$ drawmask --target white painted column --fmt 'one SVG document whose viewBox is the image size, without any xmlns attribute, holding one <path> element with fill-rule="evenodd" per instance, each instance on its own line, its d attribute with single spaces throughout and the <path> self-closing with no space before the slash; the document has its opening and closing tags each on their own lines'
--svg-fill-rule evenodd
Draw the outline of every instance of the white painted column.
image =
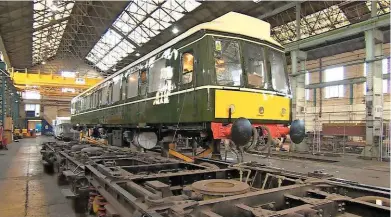
<svg viewBox="0 0 391 217">
<path fill-rule="evenodd" d="M 372 29 L 365 32 L 365 40 L 366 46 L 365 50 L 366 54 L 366 70 L 367 74 L 366 87 L 367 85 L 366 94 L 366 146 L 361 155 L 366 158 L 380 158 L 380 147 L 379 147 L 381 136 L 381 126 L 383 115 L 383 110 L 382 65 L 382 60 L 375 61 L 377 56 L 382 56 L 382 50 L 383 36 L 382 32 L 376 29 Z M 372 2 L 371 13 L 372 17 L 377 16 L 377 9 L 376 4 L 378 3 L 374 1 Z"/>
<path fill-rule="evenodd" d="M 291 52 L 291 57 L 292 75 L 291 79 L 292 89 L 292 118 L 293 120 L 298 119 L 304 120 L 305 102 L 305 72 L 306 68 L 305 63 L 307 56 L 306 52 L 305 52 L 297 50 Z M 301 67 L 301 70 L 299 70 L 299 63 Z"/>
</svg>

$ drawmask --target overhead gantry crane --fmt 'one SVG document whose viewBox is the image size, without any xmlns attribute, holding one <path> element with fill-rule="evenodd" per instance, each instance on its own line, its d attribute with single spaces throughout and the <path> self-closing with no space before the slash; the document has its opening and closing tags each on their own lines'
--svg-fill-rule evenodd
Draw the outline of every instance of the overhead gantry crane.
<svg viewBox="0 0 391 217">
<path fill-rule="evenodd" d="M 92 86 L 98 83 L 103 79 L 99 78 L 79 77 L 64 77 L 59 74 L 49 73 L 33 73 L 26 70 L 21 72 L 19 71 L 14 71 L 11 67 L 10 76 L 16 88 L 22 91 L 29 90 L 34 90 L 38 91 L 41 95 L 45 96 L 54 97 L 73 97 Z"/>
</svg>

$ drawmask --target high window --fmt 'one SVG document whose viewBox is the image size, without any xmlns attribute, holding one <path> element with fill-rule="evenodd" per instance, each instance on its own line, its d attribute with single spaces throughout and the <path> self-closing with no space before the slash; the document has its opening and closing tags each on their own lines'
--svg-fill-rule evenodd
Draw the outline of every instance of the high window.
<svg viewBox="0 0 391 217">
<path fill-rule="evenodd" d="M 382 74 L 389 74 L 390 72 L 390 59 L 383 59 L 382 62 Z M 391 83 L 389 79 L 383 79 L 382 90 L 383 88 L 383 93 L 385 94 L 390 92 L 390 87 Z M 364 63 L 364 75 L 366 78 L 367 74 L 367 65 L 368 64 Z M 364 82 L 363 87 L 363 94 L 366 95 L 366 91 L 367 87 L 366 82 Z"/>
<path fill-rule="evenodd" d="M 342 67 L 335 67 L 337 68 L 326 69 L 324 72 L 325 78 L 325 82 L 339 81 L 344 79 L 344 68 Z M 325 98 L 334 98 L 343 97 L 344 95 L 344 86 L 342 85 L 337 85 L 335 86 L 330 86 L 325 88 Z"/>
</svg>

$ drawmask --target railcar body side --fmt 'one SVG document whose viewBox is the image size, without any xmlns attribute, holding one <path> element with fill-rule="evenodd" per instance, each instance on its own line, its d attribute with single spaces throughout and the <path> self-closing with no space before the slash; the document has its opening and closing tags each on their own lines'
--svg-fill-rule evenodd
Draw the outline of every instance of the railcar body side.
<svg viewBox="0 0 391 217">
<path fill-rule="evenodd" d="M 271 39 L 267 40 L 240 33 L 227 32 L 208 29 L 200 29 L 157 52 L 148 54 L 96 86 L 83 93 L 72 100 L 72 123 L 89 126 L 100 125 L 109 128 L 138 129 L 159 132 L 163 129 L 169 130 L 193 132 L 206 132 L 215 139 L 229 138 L 230 123 L 241 117 L 248 118 L 255 127 L 263 125 L 271 126 L 273 137 L 284 137 L 289 131 L 288 126 L 291 121 L 291 98 L 283 48 Z"/>
<path fill-rule="evenodd" d="M 253 101 L 253 103 L 243 105 L 243 109 L 232 113 L 232 118 L 243 117 L 247 117 L 255 123 L 265 123 L 277 121 L 281 123 L 289 123 L 290 97 L 288 94 L 280 94 L 272 89 L 261 90 L 249 88 L 244 85 L 237 86 L 219 85 L 216 83 L 215 69 L 211 49 L 214 37 L 205 32 L 200 32 L 182 43 L 190 43 L 184 47 L 179 44 L 171 49 L 178 49 L 179 56 L 186 51 L 193 51 L 195 58 L 193 81 L 189 84 L 181 84 L 180 75 L 180 59 L 175 60 L 171 59 L 167 61 L 167 66 L 173 66 L 172 89 L 168 95 L 168 102 L 164 102 L 164 94 L 156 98 L 157 91 L 151 92 L 144 94 L 139 91 L 137 96 L 125 99 L 119 97 L 127 94 L 124 87 L 116 84 L 121 82 L 106 81 L 102 86 L 102 89 L 113 86 L 111 91 L 113 100 L 109 99 L 113 103 L 107 103 L 103 95 L 100 103 L 95 107 L 82 110 L 72 116 L 72 122 L 83 124 L 110 124 L 114 125 L 121 124 L 139 125 L 141 123 L 148 123 L 152 124 L 161 123 L 177 123 L 179 119 L 184 123 L 211 121 L 220 121 L 228 118 L 226 110 L 230 104 L 235 104 L 238 106 L 242 103 Z M 281 110 L 283 106 L 286 110 L 287 115 L 282 118 L 275 112 Z M 117 76 L 117 80 L 126 79 L 126 75 L 133 70 L 130 70 Z M 258 110 L 261 105 L 265 106 L 266 115 L 261 115 Z M 155 104 L 157 99 L 163 101 L 161 104 Z M 85 101 L 91 103 L 92 99 L 85 99 Z M 87 95 L 84 97 L 91 98 L 93 94 Z M 222 33 L 219 38 L 226 38 Z M 128 83 L 124 85 L 131 85 L 130 81 Z M 139 69 L 132 73 L 137 73 Z M 107 91 L 102 91 L 108 95 Z M 115 83 L 111 86 L 109 83 Z M 245 108 L 249 106 L 253 108 Z"/>
</svg>

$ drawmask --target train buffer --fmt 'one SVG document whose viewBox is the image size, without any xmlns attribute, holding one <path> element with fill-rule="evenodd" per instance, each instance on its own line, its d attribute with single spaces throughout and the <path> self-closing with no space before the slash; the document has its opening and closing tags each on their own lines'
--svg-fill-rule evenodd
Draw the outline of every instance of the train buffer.
<svg viewBox="0 0 391 217">
<path fill-rule="evenodd" d="M 76 198 L 76 195 L 70 190 L 72 189 L 64 188 L 66 189 L 62 189 L 61 192 L 64 196 L 65 198 L 69 199 Z"/>
</svg>

